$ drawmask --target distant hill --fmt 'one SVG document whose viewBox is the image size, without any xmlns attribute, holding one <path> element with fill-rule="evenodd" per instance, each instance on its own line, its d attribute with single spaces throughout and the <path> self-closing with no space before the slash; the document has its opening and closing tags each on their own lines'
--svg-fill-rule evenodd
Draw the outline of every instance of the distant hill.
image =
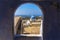
<svg viewBox="0 0 60 40">
<path fill-rule="evenodd" d="M 31 17 L 32 16 L 37 17 L 41 17 L 43 15 L 39 16 L 41 15 L 17 15 L 15 16 L 27 17 Z"/>
</svg>

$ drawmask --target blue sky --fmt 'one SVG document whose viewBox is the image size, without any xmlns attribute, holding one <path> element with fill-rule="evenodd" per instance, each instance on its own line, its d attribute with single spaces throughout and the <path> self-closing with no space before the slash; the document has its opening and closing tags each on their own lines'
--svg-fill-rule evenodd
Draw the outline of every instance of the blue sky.
<svg viewBox="0 0 60 40">
<path fill-rule="evenodd" d="M 16 9 L 15 16 L 19 15 L 22 16 L 20 15 L 30 16 L 34 16 L 32 15 L 38 16 L 42 16 L 43 15 L 42 12 L 43 11 L 39 8 L 40 7 L 35 4 L 31 3 L 26 3 L 21 5 Z"/>
</svg>

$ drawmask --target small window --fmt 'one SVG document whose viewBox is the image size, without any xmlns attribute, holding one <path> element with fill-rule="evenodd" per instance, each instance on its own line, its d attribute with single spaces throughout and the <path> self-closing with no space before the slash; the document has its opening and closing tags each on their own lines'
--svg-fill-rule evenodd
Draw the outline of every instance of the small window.
<svg viewBox="0 0 60 40">
<path fill-rule="evenodd" d="M 43 14 L 41 8 L 37 5 L 33 3 L 27 3 L 20 5 L 16 10 L 14 16 L 14 35 L 27 36 L 35 36 L 42 37 L 42 34 L 43 30 L 42 32 L 43 27 L 42 29 L 43 25 L 42 27 L 43 21 Z"/>
</svg>

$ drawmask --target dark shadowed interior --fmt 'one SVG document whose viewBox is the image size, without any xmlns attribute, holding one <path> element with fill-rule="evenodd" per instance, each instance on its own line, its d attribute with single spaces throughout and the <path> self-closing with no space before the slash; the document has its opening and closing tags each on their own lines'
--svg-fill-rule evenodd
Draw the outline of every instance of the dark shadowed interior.
<svg viewBox="0 0 60 40">
<path fill-rule="evenodd" d="M 48 1 L 42 0 L 44 1 L 37 1 L 39 2 L 35 1 L 28 1 L 14 0 L 0 0 L 0 40 L 41 40 L 41 38 L 39 37 L 25 37 L 27 36 L 22 37 L 18 36 L 14 36 L 14 29 L 13 31 L 14 27 L 13 29 L 14 25 L 13 26 L 14 22 L 14 13 L 18 6 L 24 3 L 31 2 L 36 4 L 40 6 L 42 9 L 44 17 L 43 26 L 43 40 L 60 40 L 60 10 L 59 6 L 60 8 L 59 2 L 54 1 L 50 0 L 52 1 Z M 58 7 L 57 8 L 57 6 L 58 6 Z"/>
</svg>

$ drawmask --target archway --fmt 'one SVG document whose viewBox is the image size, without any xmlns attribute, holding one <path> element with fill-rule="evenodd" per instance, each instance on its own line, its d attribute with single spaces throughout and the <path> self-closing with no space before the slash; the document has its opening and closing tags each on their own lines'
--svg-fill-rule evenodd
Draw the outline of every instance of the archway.
<svg viewBox="0 0 60 40">
<path fill-rule="evenodd" d="M 43 31 L 43 14 L 41 8 L 37 5 L 33 3 L 25 3 L 21 5 L 16 9 L 16 11 L 14 15 L 14 33 L 15 35 L 26 36 L 33 36 L 42 37 Z M 33 28 L 33 26 L 34 26 L 34 27 Z M 33 31 L 33 29 L 34 29 L 34 30 Z M 29 30 L 29 31 L 28 32 L 28 30 Z"/>
<path fill-rule="evenodd" d="M 59 20 L 60 20 L 60 18 L 59 18 L 59 12 L 58 11 L 60 10 L 57 11 L 56 7 L 57 8 L 57 5 L 54 4 L 57 4 L 57 2 L 53 2 L 53 1 L 49 2 L 48 1 L 46 2 L 44 1 L 42 2 L 42 1 L 36 2 L 36 1 L 30 1 L 34 3 L 38 4 L 43 7 L 42 8 L 44 12 L 44 23 L 43 26 L 44 26 L 44 40 L 50 40 L 51 39 L 51 40 L 57 40 L 58 39 L 59 40 L 60 39 L 59 37 L 60 37 L 60 34 L 59 31 L 60 29 L 59 29 L 59 26 L 60 24 L 59 24 L 60 23 Z M 13 0 L 10 0 L 10 1 L 5 1 L 5 0 L 1 1 L 1 7 L 0 8 L 1 8 L 0 16 L 1 18 L 0 18 L 1 20 L 0 20 L 0 38 L 1 40 L 9 40 L 10 39 L 10 40 L 13 40 L 13 17 L 14 17 L 13 15 L 14 15 L 14 12 L 18 5 L 22 4 L 22 3 L 25 3 L 25 1 L 15 0 L 14 1 Z M 24 40 L 23 38 L 22 39 L 20 38 L 18 38 L 22 40 L 23 39 Z M 27 38 L 24 39 L 29 40 Z M 36 40 L 39 38 L 36 38 Z M 58 12 L 58 13 L 57 13 Z M 31 40 L 32 40 L 32 39 Z"/>
</svg>

